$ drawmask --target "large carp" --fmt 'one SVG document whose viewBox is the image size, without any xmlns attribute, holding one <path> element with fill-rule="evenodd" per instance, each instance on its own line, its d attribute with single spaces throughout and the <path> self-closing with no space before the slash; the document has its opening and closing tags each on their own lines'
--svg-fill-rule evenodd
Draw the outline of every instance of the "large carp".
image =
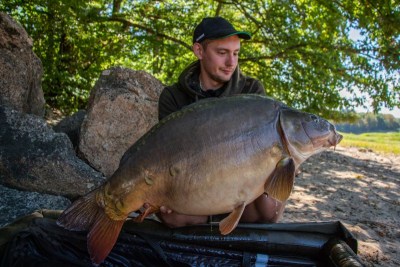
<svg viewBox="0 0 400 267">
<path fill-rule="evenodd" d="M 118 169 L 103 185 L 74 202 L 58 219 L 58 224 L 70 230 L 88 230 L 88 249 L 93 262 L 100 263 L 106 258 L 116 241 L 123 224 L 130 213 L 139 209 L 146 203 L 150 204 L 137 220 L 142 221 L 148 214 L 158 211 L 161 205 L 178 213 L 189 215 L 210 215 L 231 212 L 228 216 L 220 222 L 219 229 L 222 234 L 229 234 L 236 226 L 246 205 L 250 203 L 265 192 L 270 196 L 282 201 L 287 200 L 292 190 L 296 168 L 310 156 L 327 148 L 338 144 L 342 137 L 329 122 L 317 116 L 292 109 L 270 98 L 253 95 L 242 95 L 233 97 L 200 101 L 166 117 L 128 149 L 122 158 Z"/>
</svg>

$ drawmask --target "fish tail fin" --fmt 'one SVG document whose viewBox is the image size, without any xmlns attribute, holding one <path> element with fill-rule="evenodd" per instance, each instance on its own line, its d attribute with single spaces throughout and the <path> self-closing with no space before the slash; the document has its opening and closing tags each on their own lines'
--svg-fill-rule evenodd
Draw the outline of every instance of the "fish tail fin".
<svg viewBox="0 0 400 267">
<path fill-rule="evenodd" d="M 96 201 L 96 191 L 93 191 L 73 202 L 71 206 L 64 210 L 57 220 L 57 225 L 69 230 L 76 231 L 84 231 L 89 230 L 94 223 L 99 213 L 103 212 L 99 206 Z"/>
<path fill-rule="evenodd" d="M 87 244 L 88 250 L 93 263 L 99 264 L 106 258 L 115 244 L 125 220 L 113 220 L 105 213 L 104 209 L 97 204 L 96 199 L 97 190 L 91 192 L 77 200 L 61 214 L 57 221 L 57 224 L 69 230 L 76 231 L 89 231 L 87 238 L 88 239 Z"/>
<path fill-rule="evenodd" d="M 88 249 L 91 259 L 93 263 L 100 264 L 108 255 L 112 249 L 116 242 L 120 232 L 125 220 L 113 220 L 104 213 L 97 217 L 97 219 L 87 236 L 88 241 L 87 242 Z"/>
</svg>

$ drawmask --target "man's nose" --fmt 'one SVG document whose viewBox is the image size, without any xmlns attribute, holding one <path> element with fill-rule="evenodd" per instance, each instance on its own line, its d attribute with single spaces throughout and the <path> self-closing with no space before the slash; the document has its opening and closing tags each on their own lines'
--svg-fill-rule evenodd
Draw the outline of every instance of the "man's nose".
<svg viewBox="0 0 400 267">
<path fill-rule="evenodd" d="M 233 54 L 228 54 L 226 60 L 226 65 L 229 66 L 233 66 L 236 59 L 235 60 L 235 55 Z"/>
</svg>

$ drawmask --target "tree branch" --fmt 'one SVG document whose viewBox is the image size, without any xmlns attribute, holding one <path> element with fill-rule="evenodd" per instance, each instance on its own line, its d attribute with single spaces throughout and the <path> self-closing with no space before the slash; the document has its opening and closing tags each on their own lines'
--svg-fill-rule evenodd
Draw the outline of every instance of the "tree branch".
<svg viewBox="0 0 400 267">
<path fill-rule="evenodd" d="M 119 13 L 121 8 L 121 4 L 123 0 L 113 0 L 113 7 L 112 14 L 115 15 L 113 14 L 117 14 Z"/>
<path fill-rule="evenodd" d="M 192 47 L 183 41 L 181 40 L 165 34 L 164 33 L 160 33 L 148 27 L 135 23 L 132 22 L 124 18 L 115 16 L 111 16 L 113 17 L 100 18 L 106 21 L 111 21 L 120 22 L 122 23 L 126 26 L 131 26 L 145 31 L 156 36 L 172 41 L 190 50 L 192 49 Z"/>
<path fill-rule="evenodd" d="M 223 3 L 220 1 L 218 1 L 218 5 L 215 13 L 215 16 L 219 16 L 220 14 L 220 12 L 222 8 Z"/>
<path fill-rule="evenodd" d="M 254 57 L 250 57 L 244 58 L 239 61 L 243 62 L 250 61 L 255 61 L 269 59 L 274 59 L 282 57 L 283 55 L 292 50 L 295 50 L 301 47 L 305 47 L 308 45 L 306 44 L 298 44 L 288 47 L 281 51 L 273 55 L 269 55 Z"/>
</svg>

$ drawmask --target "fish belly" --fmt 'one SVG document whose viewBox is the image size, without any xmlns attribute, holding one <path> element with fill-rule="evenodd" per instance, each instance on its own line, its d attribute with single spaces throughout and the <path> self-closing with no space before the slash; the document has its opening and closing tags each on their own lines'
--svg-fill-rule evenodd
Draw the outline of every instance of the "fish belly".
<svg viewBox="0 0 400 267">
<path fill-rule="evenodd" d="M 236 165 L 225 162 L 223 167 L 219 166 L 204 168 L 202 170 L 192 174 L 186 173 L 186 179 L 176 177 L 174 192 L 179 192 L 167 200 L 167 206 L 179 213 L 190 215 L 208 215 L 219 214 L 229 212 L 243 203 L 248 204 L 253 201 L 264 192 L 264 186 L 266 181 L 275 168 L 277 159 L 271 158 L 265 158 L 260 163 L 252 164 L 256 159 L 246 162 L 246 164 Z"/>
</svg>

